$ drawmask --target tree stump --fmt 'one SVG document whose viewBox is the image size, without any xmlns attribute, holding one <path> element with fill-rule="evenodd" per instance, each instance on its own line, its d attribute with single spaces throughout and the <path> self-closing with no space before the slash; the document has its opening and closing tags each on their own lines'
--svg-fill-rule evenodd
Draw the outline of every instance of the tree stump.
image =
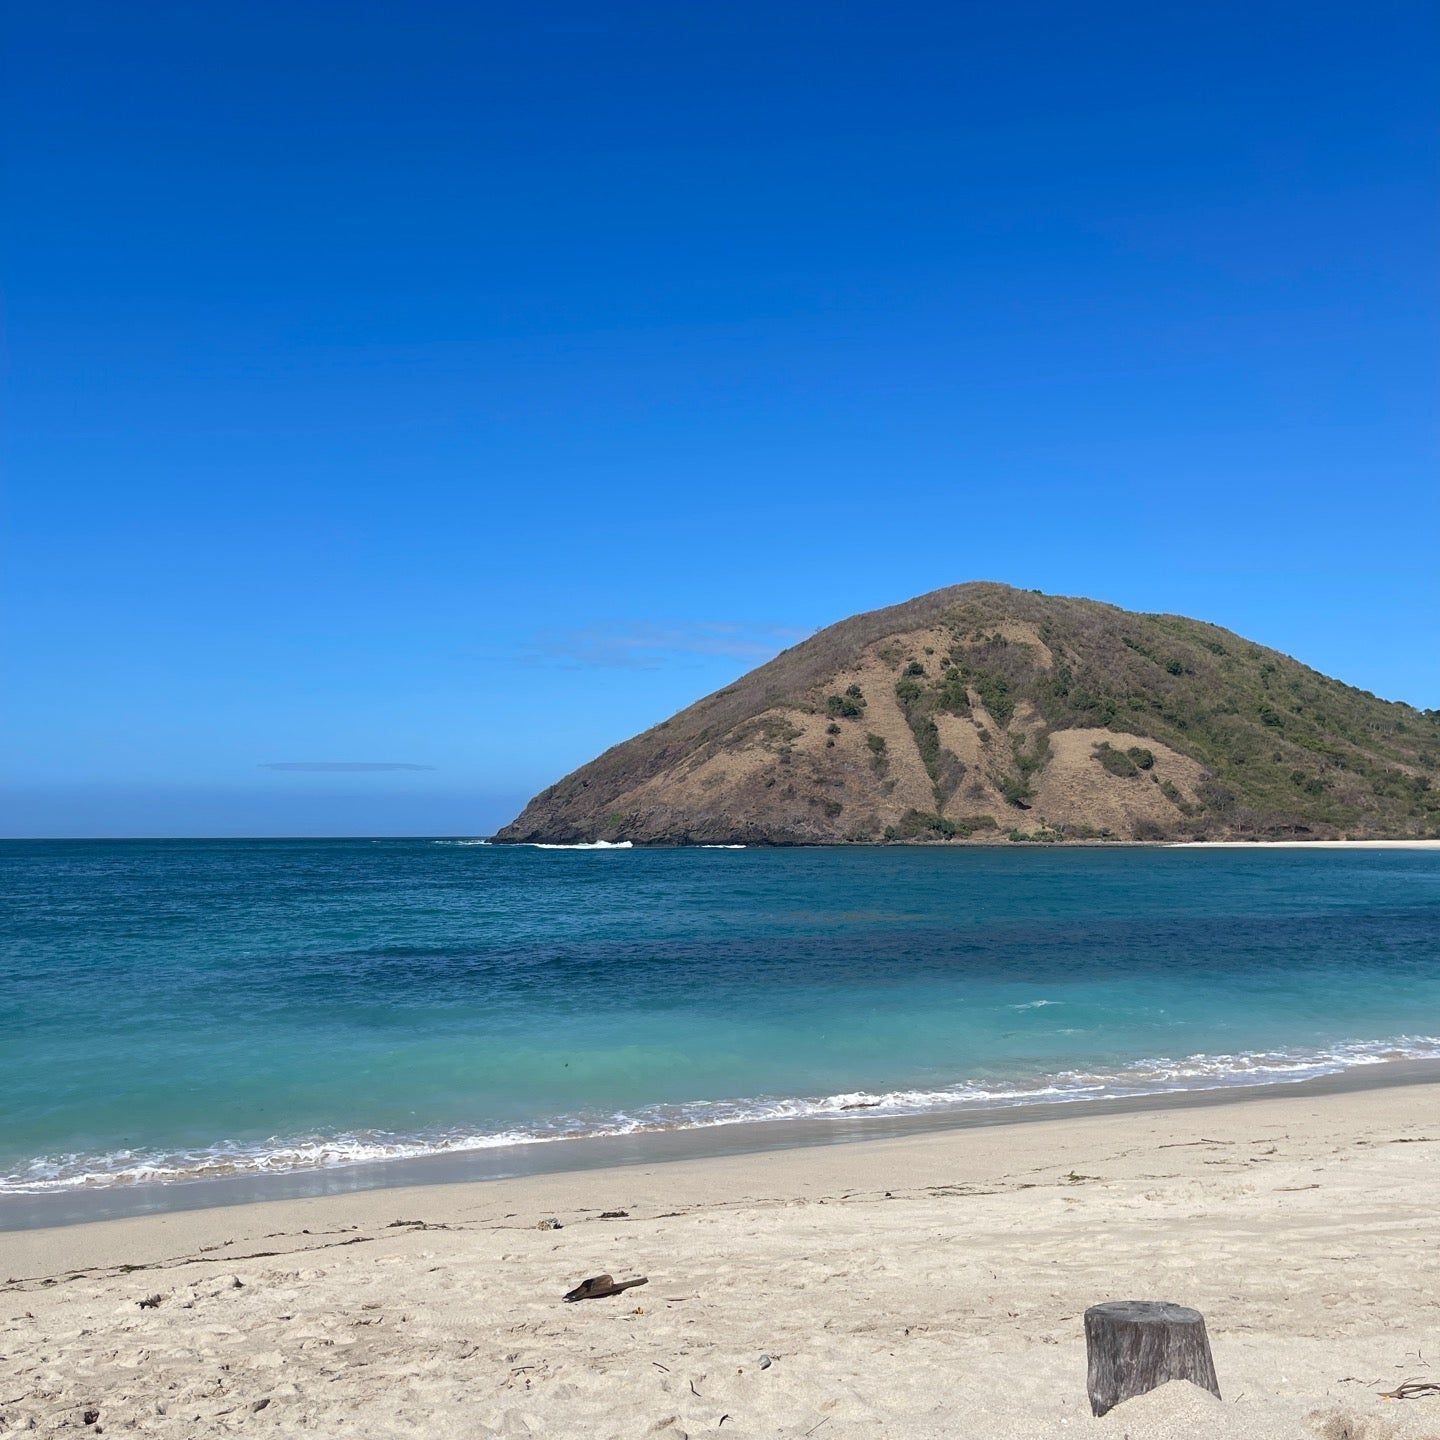
<svg viewBox="0 0 1440 1440">
<path fill-rule="evenodd" d="M 1094 1416 L 1102 1416 L 1121 1402 L 1176 1379 L 1186 1379 L 1220 1397 L 1220 1393 L 1203 1317 L 1194 1309 L 1166 1302 L 1123 1301 L 1098 1304 L 1086 1310 L 1084 1318 L 1088 1363 L 1088 1391 Z"/>
</svg>

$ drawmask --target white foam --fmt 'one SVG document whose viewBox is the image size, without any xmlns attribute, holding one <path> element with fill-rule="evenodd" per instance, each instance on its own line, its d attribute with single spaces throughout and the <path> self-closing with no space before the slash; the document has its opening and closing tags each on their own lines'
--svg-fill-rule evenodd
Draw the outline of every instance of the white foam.
<svg viewBox="0 0 1440 1440">
<path fill-rule="evenodd" d="M 1403 1059 L 1440 1059 L 1440 1037 L 1408 1036 L 1382 1042 L 1349 1042 L 1309 1052 L 1292 1049 L 1138 1060 L 1111 1070 L 1061 1072 L 1028 1080 L 976 1080 L 936 1088 L 846 1092 L 818 1097 L 757 1097 L 646 1106 L 628 1114 L 560 1116 L 551 1121 L 489 1132 L 458 1129 L 405 1136 L 377 1130 L 294 1138 L 275 1137 L 255 1145 L 228 1141 L 197 1151 L 147 1153 L 125 1150 L 103 1155 L 44 1156 L 0 1179 L 0 1193 L 25 1194 L 330 1168 L 581 1139 L 802 1119 L 916 1115 L 945 1110 L 990 1109 L 1292 1082 Z"/>
</svg>

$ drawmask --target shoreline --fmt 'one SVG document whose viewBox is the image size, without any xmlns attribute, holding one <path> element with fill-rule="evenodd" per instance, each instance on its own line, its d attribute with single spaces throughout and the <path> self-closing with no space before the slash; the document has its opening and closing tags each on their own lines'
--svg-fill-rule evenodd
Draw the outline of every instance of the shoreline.
<svg viewBox="0 0 1440 1440">
<path fill-rule="evenodd" d="M 548 851 L 619 851 L 658 852 L 693 849 L 729 850 L 910 849 L 919 848 L 1012 850 L 1017 849 L 1158 850 L 1188 849 L 1255 850 L 1440 850 L 1440 838 L 1348 839 L 1271 839 L 1171 840 L 1028 838 L 1017 840 L 957 836 L 949 839 L 924 839 L 870 840 L 850 842 L 758 841 L 572 841 L 498 840 L 493 837 L 428 837 L 439 843 L 494 847 L 498 849 L 536 849 Z"/>
<path fill-rule="evenodd" d="M 1440 839 L 1402 839 L 1380 840 L 1321 839 L 1317 840 L 1241 840 L 1207 841 L 1182 841 L 1166 842 L 1163 848 L 1178 849 L 1245 849 L 1268 848 L 1297 849 L 1399 849 L 1440 850 Z"/>
<path fill-rule="evenodd" d="M 1125 1096 L 965 1106 L 907 1114 L 870 1115 L 860 1106 L 855 1112 L 638 1132 L 626 1135 L 595 1135 L 314 1168 L 87 1187 L 41 1192 L 0 1194 L 0 1236 L 114 1221 L 432 1187 L 495 1185 L 511 1181 L 661 1165 L 733 1160 L 754 1156 L 1086 1118 L 1192 1110 L 1286 1098 L 1299 1099 L 1440 1083 L 1440 1059 L 1409 1058 L 1362 1064 L 1303 1079 L 1186 1087 Z"/>
<path fill-rule="evenodd" d="M 216 844 L 417 841 L 492 846 L 502 849 L 598 850 L 749 849 L 832 849 L 928 847 L 1009 849 L 1024 845 L 1052 848 L 1150 849 L 1203 848 L 1304 849 L 1440 849 L 1440 838 L 1399 837 L 1388 839 L 1249 839 L 1203 840 L 1064 839 L 1019 842 L 978 838 L 884 840 L 857 842 L 641 842 L 497 840 L 494 836 L 416 834 L 392 835 L 255 835 L 233 836 L 180 835 L 134 836 L 0 836 L 0 844 L 26 845 L 200 843 Z"/>
<path fill-rule="evenodd" d="M 877 1141 L 207 1209 L 0 1235 L 7 1384 L 0 1419 L 8 1434 L 99 1423 L 107 1433 L 176 1437 L 246 1434 L 385 1435 L 455 1440 L 476 1435 L 707 1436 L 835 1439 L 983 1435 L 992 1440 L 1048 1440 L 1064 1433 L 1169 1440 L 1203 1434 L 1222 1440 L 1408 1440 L 1434 1436 L 1435 1401 L 1389 1402 L 1383 1396 L 1406 1379 L 1440 1380 L 1430 1356 L 1440 1310 L 1432 1205 L 1440 1177 L 1435 1081 L 1329 1093 L 1286 1093 L 1109 1114 L 1066 1115 Z M 1138 1398 L 1096 1421 L 1085 1398 L 1084 1307 L 1134 1295 L 1196 1306 L 1207 1320 L 1223 1401 L 1180 1384 Z M 566 1306 L 560 1297 L 586 1276 L 605 1272 L 650 1282 L 615 1299 Z"/>
</svg>

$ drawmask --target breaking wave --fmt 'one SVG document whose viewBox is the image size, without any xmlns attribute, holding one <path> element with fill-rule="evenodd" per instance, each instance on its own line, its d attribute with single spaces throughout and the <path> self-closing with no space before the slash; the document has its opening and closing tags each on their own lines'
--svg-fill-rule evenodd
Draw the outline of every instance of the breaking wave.
<svg viewBox="0 0 1440 1440">
<path fill-rule="evenodd" d="M 573 1140 L 788 1120 L 855 1119 L 1137 1097 L 1293 1082 L 1406 1059 L 1440 1059 L 1440 1037 L 1416 1036 L 1381 1042 L 1352 1042 L 1314 1051 L 1292 1049 L 1140 1060 L 1109 1070 L 1062 1071 L 1028 1081 L 966 1081 L 947 1087 L 837 1093 L 821 1097 L 763 1097 L 646 1106 L 605 1116 L 578 1114 L 497 1131 L 435 1130 L 406 1135 L 383 1131 L 360 1131 L 241 1144 L 227 1141 L 203 1149 L 168 1152 L 120 1150 L 101 1155 L 69 1154 L 43 1157 L 0 1177 L 0 1194 L 27 1194 L 311 1170 Z"/>
</svg>

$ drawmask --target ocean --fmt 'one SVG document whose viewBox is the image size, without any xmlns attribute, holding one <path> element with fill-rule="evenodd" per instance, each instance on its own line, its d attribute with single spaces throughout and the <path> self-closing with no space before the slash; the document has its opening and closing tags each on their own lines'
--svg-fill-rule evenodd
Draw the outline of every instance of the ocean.
<svg viewBox="0 0 1440 1440">
<path fill-rule="evenodd" d="M 39 1196 L 279 1172 L 329 1172 L 432 1155 L 489 1155 L 491 1171 L 552 1141 L 689 1131 L 721 1143 L 729 1126 L 844 1123 L 847 1137 L 880 1117 L 925 1116 L 1301 1080 L 1400 1059 L 1440 1059 L 1440 851 L 979 848 L 667 849 L 498 847 L 460 839 L 0 842 L 0 1194 Z"/>
</svg>

